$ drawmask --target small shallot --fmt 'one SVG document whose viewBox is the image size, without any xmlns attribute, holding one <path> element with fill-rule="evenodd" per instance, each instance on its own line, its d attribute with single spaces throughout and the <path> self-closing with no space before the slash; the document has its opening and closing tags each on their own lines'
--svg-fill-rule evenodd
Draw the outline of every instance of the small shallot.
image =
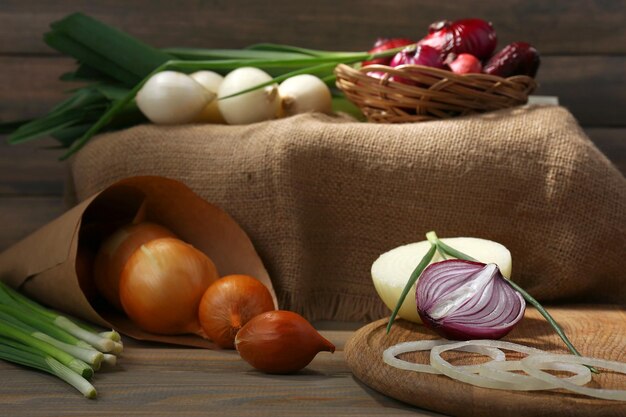
<svg viewBox="0 0 626 417">
<path fill-rule="evenodd" d="M 255 278 L 245 275 L 229 275 L 214 282 L 206 291 L 201 300 L 199 308 L 199 320 L 202 328 L 206 335 L 221 348 L 234 348 L 235 336 L 242 326 L 254 317 L 260 314 L 274 309 L 274 303 L 268 288 Z"/>
<path fill-rule="evenodd" d="M 288 311 L 278 310 L 258 315 L 241 328 L 235 339 L 235 345 L 242 358 L 255 368 L 263 372 L 275 374 L 284 374 L 296 372 L 308 365 L 319 352 L 324 351 L 334 352 L 335 346 L 319 334 L 308 321 L 296 313 Z"/>
</svg>

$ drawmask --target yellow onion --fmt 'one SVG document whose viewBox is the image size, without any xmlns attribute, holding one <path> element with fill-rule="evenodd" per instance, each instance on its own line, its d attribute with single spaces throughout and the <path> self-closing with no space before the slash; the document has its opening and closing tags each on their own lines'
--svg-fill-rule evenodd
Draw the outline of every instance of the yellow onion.
<svg viewBox="0 0 626 417">
<path fill-rule="evenodd" d="M 241 357 L 255 368 L 263 372 L 275 374 L 293 373 L 307 366 L 317 354 L 322 351 L 334 352 L 335 346 L 329 341 L 322 337 L 308 321 L 296 313 L 288 311 L 277 310 L 260 314 L 243 326 L 236 336 L 235 345 Z"/>
<path fill-rule="evenodd" d="M 206 336 L 222 348 L 234 348 L 235 335 L 250 319 L 264 312 L 274 310 L 274 305 L 272 297 L 267 287 L 255 278 L 245 275 L 229 275 L 218 280 L 209 287 L 201 299 L 199 310 L 199 321 Z"/>
<path fill-rule="evenodd" d="M 122 271 L 128 260 L 137 248 L 146 243 L 155 239 L 167 237 L 175 237 L 174 233 L 166 228 L 156 224 L 148 222 L 143 222 L 136 224 L 128 225 L 119 229 L 106 239 L 98 251 L 94 265 L 94 277 L 95 285 L 99 292 L 109 303 L 120 311 L 123 311 L 119 295 L 119 284 Z"/>
<path fill-rule="evenodd" d="M 122 272 L 120 283 L 120 299 L 125 312 L 136 325 L 146 331 L 158 334 L 172 334 L 197 333 L 200 329 L 198 318 L 198 307 L 203 294 L 210 285 L 219 278 L 215 265 L 206 255 L 185 242 L 172 238 L 160 238 L 144 244 L 132 254 Z"/>
</svg>

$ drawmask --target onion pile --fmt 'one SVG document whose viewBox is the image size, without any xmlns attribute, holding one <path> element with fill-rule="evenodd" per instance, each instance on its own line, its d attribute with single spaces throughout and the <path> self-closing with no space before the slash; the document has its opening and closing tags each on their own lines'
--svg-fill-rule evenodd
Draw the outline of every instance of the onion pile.
<svg viewBox="0 0 626 417">
<path fill-rule="evenodd" d="M 563 389 L 601 399 L 626 401 L 626 390 L 602 389 L 583 386 L 592 380 L 588 366 L 595 366 L 626 374 L 626 363 L 564 354 L 552 354 L 542 350 L 514 343 L 494 340 L 475 340 L 460 342 L 453 342 L 446 340 L 424 340 L 412 342 L 405 342 L 390 347 L 383 352 L 383 361 L 390 366 L 403 370 L 432 373 L 441 373 L 457 381 L 485 388 L 526 391 L 537 390 Z M 490 356 L 492 360 L 483 364 L 458 366 L 450 363 L 441 357 L 442 353 L 450 350 L 459 350 L 480 353 Z M 430 364 L 417 364 L 398 359 L 398 354 L 431 349 Z M 507 361 L 501 349 L 518 352 L 529 355 L 520 360 Z M 575 374 L 566 378 L 558 377 L 548 373 L 543 370 L 565 371 Z M 525 371 L 527 375 L 513 373 L 520 370 Z"/>
<path fill-rule="evenodd" d="M 262 70 L 254 67 L 240 67 L 223 76 L 211 71 L 199 71 L 190 75 L 173 71 L 164 71 L 156 74 L 149 78 L 139 91 L 136 99 L 138 107 L 149 120 L 156 124 L 211 123 L 225 123 L 234 125 L 255 123 L 280 117 L 309 112 L 332 113 L 331 93 L 329 87 L 319 78 L 313 75 L 301 74 L 285 79 L 280 85 L 271 84 L 272 77 Z M 264 83 L 270 83 L 265 87 L 243 92 Z"/>
<path fill-rule="evenodd" d="M 392 67 L 409 64 L 427 66 L 446 69 L 458 74 L 477 73 L 483 73 L 505 77 L 521 75 L 535 76 L 540 63 L 539 52 L 526 42 L 515 42 L 508 45 L 498 52 L 493 54 L 497 44 L 497 35 L 491 23 L 481 19 L 469 18 L 452 22 L 445 20 L 431 24 L 427 35 L 419 41 L 410 44 L 403 38 L 378 40 L 368 53 L 373 54 L 407 45 L 407 48 L 389 60 L 379 59 L 362 62 L 363 66 L 377 64 L 388 65 Z M 367 74 L 379 79 L 383 73 L 378 71 L 372 71 Z M 417 56 L 424 55 L 423 57 L 414 57 L 417 51 Z M 403 82 L 401 78 L 394 81 Z M 435 50 L 437 56 L 433 57 Z"/>
<path fill-rule="evenodd" d="M 498 339 L 507 334 L 524 317 L 525 303 L 523 296 L 508 285 L 496 265 L 455 259 L 435 263 L 427 267 L 421 275 L 416 288 L 416 302 L 419 314 L 424 324 L 445 338 L 457 340 L 465 340 L 481 338 Z"/>
</svg>

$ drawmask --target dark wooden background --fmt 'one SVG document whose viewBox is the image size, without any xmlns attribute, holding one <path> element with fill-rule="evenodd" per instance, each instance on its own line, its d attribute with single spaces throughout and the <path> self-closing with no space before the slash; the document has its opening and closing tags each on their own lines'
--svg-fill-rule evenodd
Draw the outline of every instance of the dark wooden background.
<svg viewBox="0 0 626 417">
<path fill-rule="evenodd" d="M 63 97 L 63 91 L 71 86 L 57 80 L 58 76 L 73 66 L 72 60 L 58 55 L 41 41 L 49 23 L 75 11 L 85 12 L 116 26 L 155 46 L 189 46 L 223 48 L 235 48 L 258 42 L 275 42 L 322 49 L 367 50 L 377 36 L 398 36 L 420 38 L 431 22 L 444 18 L 481 17 L 494 22 L 502 46 L 514 40 L 527 40 L 542 52 L 542 65 L 539 72 L 540 94 L 559 96 L 561 103 L 572 111 L 591 138 L 622 172 L 626 169 L 626 0 L 527 0 L 435 1 L 431 0 L 357 1 L 319 0 L 263 1 L 245 0 L 179 1 L 44 1 L 0 0 L 0 120 L 28 118 L 42 114 Z M 46 141 L 11 147 L 1 142 L 0 150 L 0 251 L 62 212 L 65 166 L 57 161 L 59 151 L 47 149 L 54 142 Z"/>
</svg>

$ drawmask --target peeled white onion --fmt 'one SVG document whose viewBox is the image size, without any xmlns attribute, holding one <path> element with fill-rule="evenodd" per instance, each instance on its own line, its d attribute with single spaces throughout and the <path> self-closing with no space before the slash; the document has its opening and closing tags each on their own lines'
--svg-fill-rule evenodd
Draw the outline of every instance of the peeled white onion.
<svg viewBox="0 0 626 417">
<path fill-rule="evenodd" d="M 214 99 L 210 101 L 208 105 L 197 115 L 194 121 L 198 122 L 213 123 L 226 123 L 226 122 L 219 111 L 218 102 L 216 99 L 219 88 L 224 79 L 222 75 L 212 71 L 202 70 L 189 75 L 193 79 L 214 95 Z"/>
<path fill-rule="evenodd" d="M 241 67 L 227 74 L 218 90 L 218 107 L 221 114 L 228 124 L 248 124 L 276 118 L 278 114 L 280 105 L 280 99 L 276 85 L 271 85 L 229 98 L 224 98 L 272 80 L 271 76 L 258 68 L 248 67 Z"/>
<path fill-rule="evenodd" d="M 393 311 L 411 274 L 429 249 L 431 245 L 427 240 L 398 247 L 383 254 L 372 264 L 371 273 L 374 285 L 378 294 L 387 307 Z M 495 263 L 505 278 L 510 278 L 512 269 L 512 262 L 511 255 L 508 249 L 499 243 L 484 239 L 466 237 L 442 238 L 442 242 L 484 263 Z M 398 315 L 407 320 L 417 323 L 421 323 L 417 310 L 414 285 L 399 310 Z M 430 264 L 444 260 L 437 251 Z"/>
<path fill-rule="evenodd" d="M 331 113 L 332 109 L 332 99 L 330 90 L 326 84 L 318 77 L 308 74 L 301 74 L 287 79 L 281 83 L 278 89 L 282 102 L 282 114 L 287 116 L 301 113 L 314 112 Z"/>
<path fill-rule="evenodd" d="M 146 117 L 155 124 L 181 124 L 191 122 L 207 105 L 216 95 L 210 92 L 188 75 L 173 71 L 163 71 L 152 76 L 142 87 L 136 95 L 137 106 Z"/>
</svg>

